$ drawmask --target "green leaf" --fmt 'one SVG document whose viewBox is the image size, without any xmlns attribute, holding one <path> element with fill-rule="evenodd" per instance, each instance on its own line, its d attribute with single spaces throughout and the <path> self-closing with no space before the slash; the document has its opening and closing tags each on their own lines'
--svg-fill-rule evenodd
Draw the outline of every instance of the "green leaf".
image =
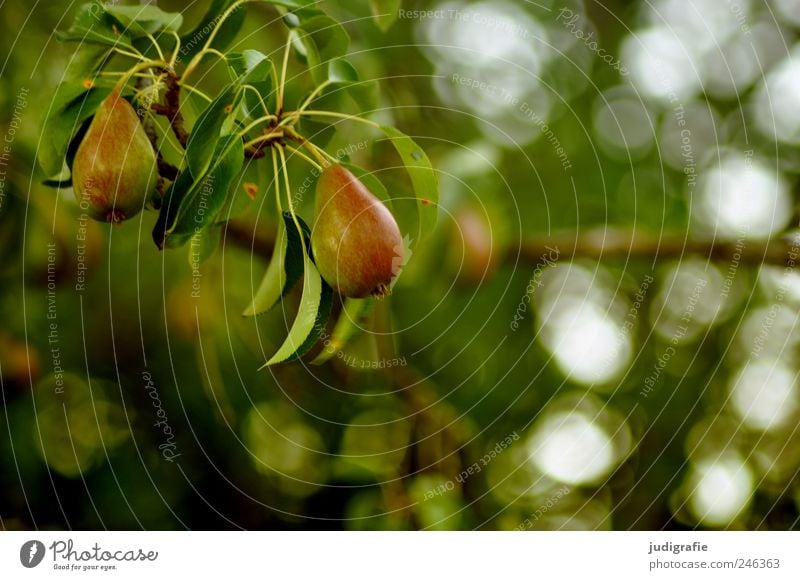
<svg viewBox="0 0 800 580">
<path fill-rule="evenodd" d="M 326 339 L 324 348 L 311 363 L 315 365 L 323 364 L 344 347 L 352 337 L 361 331 L 364 319 L 374 304 L 373 298 L 359 299 L 349 298 L 345 300 L 343 308 L 329 339 Z"/>
<path fill-rule="evenodd" d="M 174 225 L 167 232 L 166 247 L 182 246 L 191 236 L 212 224 L 227 199 L 231 183 L 242 168 L 244 161 L 244 150 L 242 140 L 235 135 L 226 135 L 217 141 L 213 154 L 215 160 L 208 172 L 202 179 L 195 182 L 179 206 Z"/>
<path fill-rule="evenodd" d="M 243 93 L 243 111 L 246 116 L 251 119 L 259 118 L 268 112 L 263 109 L 262 101 L 269 111 L 274 111 L 274 99 L 275 95 L 274 88 L 275 85 L 269 76 L 269 80 L 247 83 Z"/>
<path fill-rule="evenodd" d="M 334 293 L 332 288 L 323 280 L 321 280 L 322 285 L 320 303 L 317 311 L 317 315 L 311 332 L 303 343 L 285 362 L 287 362 L 298 359 L 311 350 L 316 343 L 324 336 L 325 330 L 331 311 Z"/>
<path fill-rule="evenodd" d="M 42 138 L 38 152 L 38 162 L 48 177 L 59 176 L 62 172 L 65 156 L 70 143 L 75 135 L 86 120 L 92 117 L 103 100 L 107 97 L 111 90 L 109 86 L 102 85 L 89 89 L 79 83 L 69 83 L 69 86 L 61 86 L 56 90 L 55 101 L 51 108 L 51 112 L 44 121 L 41 135 L 46 136 Z M 78 89 L 74 84 L 78 85 L 82 91 L 75 96 Z"/>
<path fill-rule="evenodd" d="M 163 31 L 178 31 L 183 23 L 183 16 L 179 13 L 168 13 L 153 5 L 134 6 L 114 5 L 107 5 L 104 10 L 116 19 L 123 27 L 126 34 L 133 38 L 154 34 Z"/>
<path fill-rule="evenodd" d="M 439 195 L 438 180 L 429 159 L 423 150 L 409 137 L 400 131 L 390 126 L 380 126 L 382 130 L 399 154 L 411 181 L 414 196 L 417 200 L 419 239 L 427 235 L 436 225 L 438 218 Z"/>
<path fill-rule="evenodd" d="M 259 51 L 249 49 L 242 52 L 232 53 L 228 54 L 226 61 L 233 74 L 233 80 L 241 83 L 245 83 L 253 81 L 262 81 L 269 77 L 273 68 L 269 57 Z"/>
<path fill-rule="evenodd" d="M 247 89 L 243 90 L 244 108 L 244 114 L 251 118 L 259 117 L 265 113 L 262 105 L 262 101 L 269 107 L 270 96 L 276 83 L 274 77 L 275 69 L 269 57 L 256 50 L 246 50 L 240 53 L 229 54 L 227 61 L 233 76 L 233 80 L 243 87 L 247 84 Z"/>
<path fill-rule="evenodd" d="M 211 256 L 219 245 L 221 230 L 221 226 L 213 226 L 197 232 L 190 237 L 188 257 L 189 264 L 192 269 L 196 269 L 197 267 Z"/>
<path fill-rule="evenodd" d="M 349 61 L 344 58 L 335 58 L 328 63 L 328 80 L 333 84 L 345 84 L 358 82 L 359 78 L 358 73 L 353 65 Z"/>
<path fill-rule="evenodd" d="M 374 79 L 369 81 L 361 81 L 348 86 L 347 91 L 362 113 L 371 112 L 378 108 L 379 100 L 379 83 Z"/>
<path fill-rule="evenodd" d="M 168 233 L 174 225 L 178 214 L 179 209 L 194 185 L 193 179 L 188 169 L 184 169 L 170 186 L 165 195 L 159 214 L 158 218 L 152 233 L 153 240 L 159 249 L 164 249 Z"/>
<path fill-rule="evenodd" d="M 370 0 L 370 6 L 376 24 L 384 33 L 393 25 L 397 18 L 400 9 L 402 5 L 402 0 Z"/>
<path fill-rule="evenodd" d="M 329 110 L 342 110 L 344 97 L 349 95 L 358 106 L 360 111 L 371 111 L 378 107 L 378 83 L 374 81 L 361 82 L 356 69 L 349 61 L 343 58 L 336 58 L 328 62 L 327 84 L 325 88 L 312 102 L 314 108 Z M 317 118 L 313 120 L 304 119 L 301 123 L 315 131 L 325 132 L 326 128 L 337 124 L 337 121 Z M 307 96 L 302 99 L 300 103 L 305 103 Z"/>
<path fill-rule="evenodd" d="M 266 272 L 260 286 L 248 308 L 244 311 L 243 316 L 253 316 L 261 314 L 269 310 L 283 297 L 288 293 L 303 273 L 303 246 L 293 220 L 288 212 L 283 212 L 283 219 L 279 221 L 275 248 Z M 310 231 L 303 236 L 310 238 Z M 301 221 L 301 226 L 306 225 Z"/>
<path fill-rule="evenodd" d="M 106 7 L 98 2 L 91 2 L 81 6 L 70 28 L 65 31 L 56 31 L 56 37 L 62 41 L 77 41 L 83 43 L 98 44 L 113 47 L 131 47 L 131 38 L 120 28 L 119 23 L 106 12 Z"/>
<path fill-rule="evenodd" d="M 212 101 L 199 117 L 194 126 L 187 142 L 186 155 L 190 172 L 196 179 L 206 173 L 219 140 L 224 123 L 229 117 L 233 115 L 238 104 L 241 99 L 241 92 L 238 86 L 234 84 L 227 87 Z"/>
<path fill-rule="evenodd" d="M 268 266 L 261 283 L 250 304 L 244 311 L 242 315 L 248 317 L 259 315 L 271 309 L 278 301 L 282 295 L 286 281 L 286 274 L 284 265 L 288 243 L 286 228 L 281 219 L 277 229 L 275 246 Z"/>
<path fill-rule="evenodd" d="M 323 330 L 318 326 L 319 313 L 324 307 L 323 294 L 333 293 L 329 288 L 324 291 L 325 285 L 317 269 L 309 255 L 305 253 L 303 257 L 304 266 L 303 289 L 299 309 L 288 335 L 284 342 L 278 350 L 261 368 L 286 361 L 304 354 L 303 348 L 310 348 L 308 341 L 312 338 L 312 346 L 316 336 Z"/>
<path fill-rule="evenodd" d="M 345 29 L 334 19 L 326 15 L 318 15 L 301 22 L 296 30 L 299 43 L 304 50 L 310 73 L 315 83 L 320 84 L 328 79 L 329 71 L 327 63 L 332 60 L 344 56 L 348 51 L 350 39 Z"/>
<path fill-rule="evenodd" d="M 317 0 L 261 0 L 270 4 L 287 8 L 291 10 L 307 9 L 317 4 Z"/>
<path fill-rule="evenodd" d="M 189 61 L 202 49 L 213 30 L 219 26 L 210 47 L 223 52 L 230 45 L 238 34 L 244 22 L 247 12 L 244 5 L 240 6 L 232 12 L 230 16 L 219 25 L 219 21 L 220 17 L 236 0 L 213 0 L 204 16 L 194 29 L 181 37 L 181 48 L 177 61 Z"/>
</svg>

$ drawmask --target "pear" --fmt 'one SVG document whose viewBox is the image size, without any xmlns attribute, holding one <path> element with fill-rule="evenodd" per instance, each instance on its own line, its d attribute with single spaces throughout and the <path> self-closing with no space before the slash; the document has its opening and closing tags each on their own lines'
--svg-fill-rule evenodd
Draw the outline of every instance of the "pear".
<svg viewBox="0 0 800 580">
<path fill-rule="evenodd" d="M 399 228 L 392 214 L 352 173 L 340 165 L 332 164 L 323 169 L 316 187 L 316 206 L 311 238 L 312 249 L 316 264 L 323 279 L 343 296 L 353 298 L 363 298 L 370 295 L 381 297 L 389 293 L 391 284 L 399 272 L 403 256 L 403 244 Z"/>
<path fill-rule="evenodd" d="M 130 218 L 141 210 L 147 197 L 154 190 L 157 180 L 157 168 L 156 157 L 151 144 L 133 107 L 115 89 L 100 105 L 75 155 L 72 170 L 73 189 L 81 208 L 96 220 L 117 223 Z"/>
</svg>

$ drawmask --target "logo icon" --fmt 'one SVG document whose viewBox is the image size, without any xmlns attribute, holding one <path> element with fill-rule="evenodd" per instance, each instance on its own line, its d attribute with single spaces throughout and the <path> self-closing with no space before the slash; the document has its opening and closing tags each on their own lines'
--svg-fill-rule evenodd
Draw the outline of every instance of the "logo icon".
<svg viewBox="0 0 800 580">
<path fill-rule="evenodd" d="M 40 564 L 45 555 L 45 547 L 43 543 L 37 540 L 29 540 L 23 544 L 20 550 L 20 560 L 23 566 L 27 568 L 33 568 Z"/>
</svg>

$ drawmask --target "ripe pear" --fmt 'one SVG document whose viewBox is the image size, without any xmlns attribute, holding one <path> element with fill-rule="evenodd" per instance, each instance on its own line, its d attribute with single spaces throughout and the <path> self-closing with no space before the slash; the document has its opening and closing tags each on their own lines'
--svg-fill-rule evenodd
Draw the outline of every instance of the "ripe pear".
<svg viewBox="0 0 800 580">
<path fill-rule="evenodd" d="M 391 212 L 349 171 L 340 165 L 334 164 L 323 169 L 316 187 L 316 207 L 311 239 L 313 253 L 320 274 L 327 283 L 345 297 L 362 298 L 372 295 L 380 298 L 389 293 L 392 281 L 399 273 L 403 257 L 403 244 L 399 228 Z"/>
<path fill-rule="evenodd" d="M 154 190 L 157 180 L 157 168 L 156 157 L 151 144 L 133 107 L 115 89 L 100 105 L 75 155 L 72 170 L 73 188 L 80 207 L 96 220 L 117 223 L 130 218 L 141 210 L 147 197 Z"/>
</svg>

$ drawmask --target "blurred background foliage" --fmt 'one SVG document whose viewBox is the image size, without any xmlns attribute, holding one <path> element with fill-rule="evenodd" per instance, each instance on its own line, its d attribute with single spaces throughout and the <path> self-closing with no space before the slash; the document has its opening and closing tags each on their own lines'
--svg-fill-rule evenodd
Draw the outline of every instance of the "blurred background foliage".
<svg viewBox="0 0 800 580">
<path fill-rule="evenodd" d="M 379 79 L 382 97 L 374 118 L 394 124 L 424 147 L 441 175 L 440 226 L 417 250 L 393 293 L 364 323 L 367 330 L 324 366 L 293 363 L 257 371 L 281 343 L 299 296 L 255 320 L 240 317 L 267 262 L 222 229 L 220 246 L 193 279 L 185 251 L 158 252 L 150 240 L 153 212 L 116 227 L 81 222 L 72 191 L 46 188 L 35 162 L 43 118 L 74 47 L 57 43 L 52 31 L 68 27 L 77 2 L 2 3 L 2 188 L 0 195 L 0 433 L 0 524 L 3 528 L 526 529 L 792 529 L 798 527 L 798 368 L 800 275 L 775 260 L 740 258 L 794 232 L 800 164 L 800 3 L 796 0 L 713 0 L 488 2 L 403 0 L 401 15 L 385 33 L 372 20 L 368 4 L 330 0 L 322 7 L 345 24 L 352 37 L 351 57 L 365 79 Z M 377 172 L 389 187 L 402 187 L 391 148 L 362 126 L 342 125 L 328 147 Z M 642 231 L 674 245 L 692 239 L 708 250 L 676 255 L 586 257 L 582 244 L 557 245 L 589 231 L 595 247 L 612 237 Z M 231 215 L 268 238 L 276 222 L 264 173 L 253 164 L 240 181 L 259 185 L 255 200 L 241 192 Z M 285 37 L 272 7 L 251 5 L 237 44 L 277 54 Z M 160 8 L 183 11 L 188 25 L 198 21 L 210 2 L 159 1 Z M 312 86 L 293 59 L 297 79 L 287 98 L 297 103 Z M 724 241 L 741 250 L 721 259 L 713 248 Z M 211 90 L 224 69 L 212 67 L 202 84 Z M 78 264 L 86 265 L 86 287 L 76 291 Z M 310 172 L 293 166 L 293 184 L 303 183 Z M 299 207 L 306 216 L 314 205 L 310 189 Z"/>
</svg>

